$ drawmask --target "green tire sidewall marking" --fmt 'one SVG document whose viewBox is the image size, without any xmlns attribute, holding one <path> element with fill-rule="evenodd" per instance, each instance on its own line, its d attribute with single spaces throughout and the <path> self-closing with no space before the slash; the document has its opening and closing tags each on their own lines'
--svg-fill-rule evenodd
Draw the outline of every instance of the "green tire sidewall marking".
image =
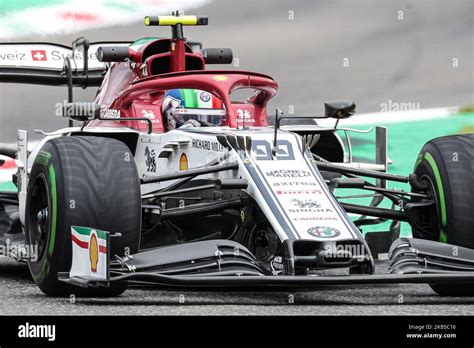
<svg viewBox="0 0 474 348">
<path fill-rule="evenodd" d="M 51 212 L 51 228 L 49 244 L 45 261 L 43 265 L 42 269 L 38 275 L 33 277 L 36 282 L 41 281 L 48 276 L 51 267 L 50 265 L 50 261 L 54 251 L 54 247 L 56 235 L 57 223 L 57 200 L 56 181 L 56 177 L 54 168 L 52 164 L 49 164 L 48 169 L 50 182 L 51 202 L 52 207 Z"/>
<path fill-rule="evenodd" d="M 416 169 L 416 166 L 417 168 L 420 162 L 421 162 L 423 158 L 423 154 L 421 152 L 418 156 L 416 161 L 415 164 L 414 168 Z"/>
<path fill-rule="evenodd" d="M 434 159 L 430 153 L 426 152 L 423 157 L 430 166 L 434 174 L 437 187 L 440 205 L 441 215 L 442 228 L 440 228 L 440 232 L 439 241 L 446 243 L 447 241 L 447 236 L 446 232 L 442 229 L 447 225 L 447 219 L 446 206 L 443 186 L 442 185 L 441 175 Z"/>
<path fill-rule="evenodd" d="M 51 158 L 51 154 L 48 152 L 41 150 L 37 155 L 35 159 L 35 162 L 37 162 L 42 165 L 46 167 L 48 166 L 48 163 Z"/>
<path fill-rule="evenodd" d="M 444 232 L 441 228 L 440 232 L 439 241 L 445 243 L 447 243 L 447 236 L 446 232 Z"/>
<path fill-rule="evenodd" d="M 48 256 L 51 257 L 53 253 L 56 235 L 57 213 L 57 201 L 56 182 L 56 178 L 54 168 L 52 164 L 49 164 L 49 171 L 51 183 L 52 210 L 51 225 L 51 236 L 48 251 Z"/>
</svg>

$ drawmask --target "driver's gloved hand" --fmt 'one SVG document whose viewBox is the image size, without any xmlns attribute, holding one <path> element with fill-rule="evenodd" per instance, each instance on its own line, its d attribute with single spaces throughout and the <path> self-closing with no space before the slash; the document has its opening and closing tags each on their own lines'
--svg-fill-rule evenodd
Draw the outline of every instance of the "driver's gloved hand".
<svg viewBox="0 0 474 348">
<path fill-rule="evenodd" d="M 186 128 L 190 128 L 201 127 L 201 123 L 198 121 L 194 119 L 188 119 L 183 125 L 179 127 L 181 129 Z"/>
</svg>

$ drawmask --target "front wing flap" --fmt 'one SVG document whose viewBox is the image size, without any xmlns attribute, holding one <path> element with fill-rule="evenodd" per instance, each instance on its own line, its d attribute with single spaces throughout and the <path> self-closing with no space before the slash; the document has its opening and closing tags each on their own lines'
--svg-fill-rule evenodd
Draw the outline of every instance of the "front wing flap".
<svg viewBox="0 0 474 348">
<path fill-rule="evenodd" d="M 427 273 L 438 274 L 450 274 L 453 272 L 474 272 L 474 250 L 444 243 L 419 239 L 404 238 L 400 238 L 393 243 L 389 252 L 389 266 L 391 273 L 401 274 Z"/>
</svg>

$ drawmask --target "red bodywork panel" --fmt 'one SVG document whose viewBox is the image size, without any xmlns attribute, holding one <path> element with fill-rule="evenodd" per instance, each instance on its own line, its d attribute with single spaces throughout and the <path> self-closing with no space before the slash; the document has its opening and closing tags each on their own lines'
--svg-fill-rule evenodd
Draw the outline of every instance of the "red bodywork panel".
<svg viewBox="0 0 474 348">
<path fill-rule="evenodd" d="M 172 52 L 159 52 L 168 44 L 173 43 L 168 39 L 160 39 L 139 47 L 137 51 L 130 48 L 132 62 L 114 63 L 109 70 L 97 94 L 95 101 L 103 107 L 104 115 L 107 110 L 110 115 L 131 118 L 149 117 L 153 125 L 153 132 L 159 133 L 165 131 L 162 113 L 163 98 L 166 91 L 174 89 L 191 89 L 202 90 L 210 93 L 222 100 L 226 111 L 226 116 L 222 125 L 235 128 L 239 126 L 267 126 L 268 122 L 266 108 L 269 100 L 277 93 L 278 85 L 271 77 L 258 73 L 243 71 L 226 70 L 206 71 L 203 56 L 198 52 L 193 52 L 189 46 L 185 44 L 185 64 L 198 70 L 159 73 L 148 77 L 146 73 L 151 71 L 153 64 L 163 63 L 159 70 L 167 69 L 166 62 Z M 143 121 L 95 120 L 88 123 L 87 127 L 106 126 L 111 127 L 129 127 L 142 131 L 147 131 L 147 124 Z M 246 102 L 232 103 L 229 95 L 234 91 L 243 88 L 249 88 L 257 90 Z"/>
</svg>

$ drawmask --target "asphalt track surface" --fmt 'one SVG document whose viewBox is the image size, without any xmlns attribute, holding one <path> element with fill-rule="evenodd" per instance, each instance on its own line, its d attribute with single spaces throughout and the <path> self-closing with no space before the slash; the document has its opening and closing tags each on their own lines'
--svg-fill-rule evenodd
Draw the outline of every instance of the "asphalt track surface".
<svg viewBox="0 0 474 348">
<path fill-rule="evenodd" d="M 207 28 L 186 28 L 185 37 L 203 41 L 207 47 L 232 47 L 242 69 L 258 71 L 272 75 L 280 84 L 280 92 L 272 105 L 285 110 L 292 104 L 298 114 L 321 114 L 324 100 L 349 99 L 357 102 L 359 112 L 379 111 L 383 102 L 415 102 L 423 108 L 470 104 L 474 102 L 473 33 L 474 2 L 466 0 L 438 1 L 348 1 L 226 1 L 218 0 L 195 12 L 209 15 L 211 25 Z M 441 298 L 426 285 L 336 287 L 305 291 L 189 291 L 178 289 L 155 290 L 142 287 L 133 287 L 120 297 L 113 299 L 77 299 L 73 305 L 69 299 L 52 299 L 44 296 L 32 282 L 26 265 L 0 257 L 0 314 L 58 315 L 135 314 L 189 315 L 260 315 L 264 314 L 285 315 L 305 314 L 314 315 L 362 315 L 366 314 L 409 315 L 472 315 L 474 311 L 474 298 Z M 66 89 L 38 86 L 0 85 L 0 142 L 14 141 L 17 128 L 32 130 L 38 127 L 48 131 L 64 126 L 66 122 L 54 116 L 55 104 L 66 98 Z M 77 36 L 84 35 L 92 41 L 107 40 L 132 40 L 139 37 L 168 34 L 168 29 L 146 28 L 138 24 L 130 26 L 88 31 L 75 35 L 40 39 L 68 44 Z M 75 93 L 76 100 L 89 101 L 94 92 L 77 89 Z M 289 11 L 294 11 L 294 20 L 289 20 Z M 404 20 L 398 20 L 399 11 L 403 11 Z M 348 58 L 349 66 L 343 67 L 344 58 Z M 459 67 L 451 65 L 455 57 Z M 294 296 L 294 303 L 289 303 L 290 295 Z M 180 295 L 184 295 L 184 303 L 180 303 Z"/>
</svg>

